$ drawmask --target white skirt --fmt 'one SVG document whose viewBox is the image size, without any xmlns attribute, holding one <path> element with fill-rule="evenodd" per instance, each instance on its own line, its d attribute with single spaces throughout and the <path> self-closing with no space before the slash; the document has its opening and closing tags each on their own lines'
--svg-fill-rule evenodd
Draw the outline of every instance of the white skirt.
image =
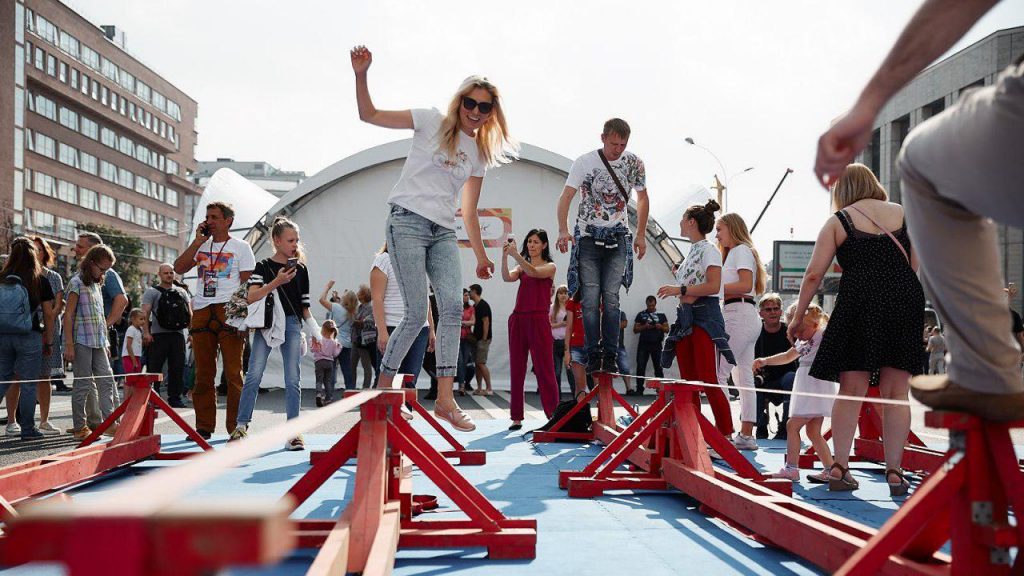
<svg viewBox="0 0 1024 576">
<path fill-rule="evenodd" d="M 825 398 L 814 396 L 795 395 L 791 398 L 790 411 L 790 417 L 830 417 L 834 400 L 833 398 Z M 800 366 L 796 374 L 793 389 L 794 393 L 805 392 L 819 394 L 835 395 L 838 391 L 838 383 L 827 381 L 812 377 L 809 373 L 810 366 Z"/>
</svg>

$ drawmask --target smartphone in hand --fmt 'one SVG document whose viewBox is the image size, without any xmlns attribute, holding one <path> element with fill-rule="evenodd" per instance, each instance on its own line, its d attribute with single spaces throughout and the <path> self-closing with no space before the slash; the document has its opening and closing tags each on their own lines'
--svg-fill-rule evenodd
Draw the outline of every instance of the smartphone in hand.
<svg viewBox="0 0 1024 576">
<path fill-rule="evenodd" d="M 290 269 L 294 269 L 297 265 L 299 260 L 298 258 L 288 258 L 286 266 L 286 268 Z"/>
</svg>

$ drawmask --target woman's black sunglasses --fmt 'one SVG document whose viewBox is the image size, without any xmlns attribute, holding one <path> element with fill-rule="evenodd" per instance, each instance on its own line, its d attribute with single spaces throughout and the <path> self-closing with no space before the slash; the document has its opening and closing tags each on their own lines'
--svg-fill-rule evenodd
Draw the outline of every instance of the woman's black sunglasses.
<svg viewBox="0 0 1024 576">
<path fill-rule="evenodd" d="M 481 114 L 488 114 L 493 110 L 494 104 L 491 102 L 479 102 L 468 96 L 462 96 L 462 106 L 468 111 L 472 111 L 477 108 L 478 108 Z"/>
</svg>

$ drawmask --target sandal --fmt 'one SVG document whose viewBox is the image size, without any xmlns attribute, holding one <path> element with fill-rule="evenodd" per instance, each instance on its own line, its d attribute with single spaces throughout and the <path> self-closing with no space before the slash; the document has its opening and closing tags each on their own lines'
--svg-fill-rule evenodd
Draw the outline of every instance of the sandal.
<svg viewBox="0 0 1024 576">
<path fill-rule="evenodd" d="M 885 473 L 887 482 L 891 496 L 893 497 L 906 495 L 909 491 L 910 485 L 902 469 L 887 469 Z M 890 475 L 895 475 L 900 479 L 896 484 L 888 481 Z"/>
<path fill-rule="evenodd" d="M 828 481 L 829 491 L 852 491 L 859 488 L 859 482 L 849 476 L 849 469 L 835 462 L 829 470 L 829 479 Z M 832 470 L 839 470 L 841 474 L 838 478 L 831 475 Z"/>
<path fill-rule="evenodd" d="M 435 417 L 439 419 L 447 422 L 458 431 L 467 432 L 475 431 L 476 427 L 471 418 L 461 409 L 457 407 L 450 411 L 441 409 L 435 406 L 434 413 Z"/>
<path fill-rule="evenodd" d="M 510 431 L 517 431 L 521 429 L 522 429 L 522 423 L 520 422 L 513 422 L 511 426 L 507 429 Z"/>
<path fill-rule="evenodd" d="M 808 475 L 806 478 L 808 482 L 815 484 L 828 484 L 831 477 L 829 470 L 822 470 L 821 473 Z"/>
</svg>

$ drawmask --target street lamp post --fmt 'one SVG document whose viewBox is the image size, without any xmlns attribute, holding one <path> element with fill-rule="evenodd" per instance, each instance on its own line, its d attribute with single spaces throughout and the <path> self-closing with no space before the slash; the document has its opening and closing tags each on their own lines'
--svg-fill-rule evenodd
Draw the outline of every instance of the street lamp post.
<svg viewBox="0 0 1024 576">
<path fill-rule="evenodd" d="M 683 140 L 688 144 L 700 148 L 709 154 L 715 160 L 719 167 L 722 175 L 725 179 L 724 184 L 719 178 L 717 172 L 714 176 L 714 184 L 711 188 L 717 191 L 717 200 L 722 212 L 728 212 L 727 204 L 728 198 L 727 192 L 730 179 L 754 169 L 753 165 L 744 169 L 729 176 L 724 166 L 718 157 L 709 149 L 695 142 L 692 137 L 687 137 Z"/>
</svg>

